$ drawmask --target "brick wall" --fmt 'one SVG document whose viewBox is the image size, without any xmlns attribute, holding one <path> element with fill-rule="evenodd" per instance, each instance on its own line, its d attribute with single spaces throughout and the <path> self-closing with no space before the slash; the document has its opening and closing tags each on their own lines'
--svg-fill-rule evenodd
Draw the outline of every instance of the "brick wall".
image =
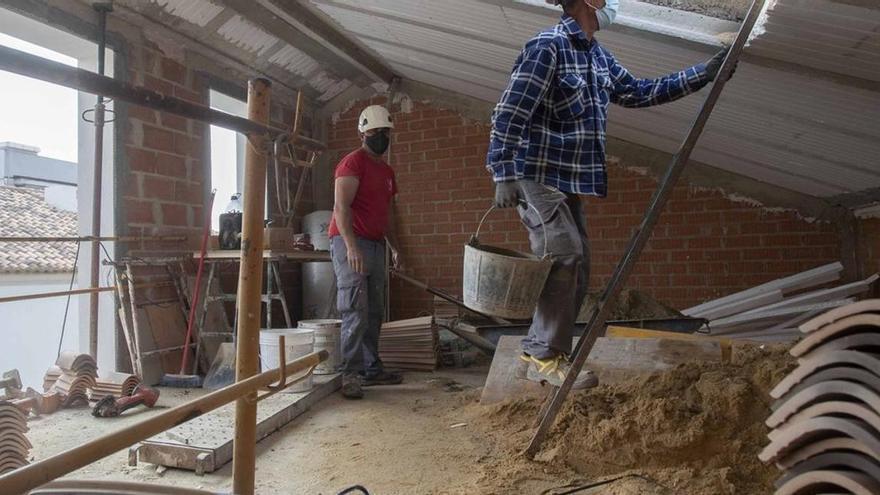
<svg viewBox="0 0 880 495">
<path fill-rule="evenodd" d="M 696 190 L 683 183 L 676 190 L 628 284 L 674 306 L 680 308 L 839 259 L 839 239 L 834 226 L 828 223 L 810 223 L 789 212 L 773 212 L 742 202 L 731 201 L 718 192 Z M 452 112 L 417 103 L 410 113 L 396 113 L 391 162 L 397 173 L 400 192 L 398 209 L 402 248 L 410 271 L 416 277 L 449 292 L 461 294 L 462 248 L 491 202 L 493 186 L 484 165 L 488 132 L 487 124 L 466 120 Z M 658 184 L 655 179 L 622 166 L 639 167 L 639 163 L 613 163 L 610 167 L 610 195 L 604 199 L 584 199 L 592 251 L 591 290 L 599 290 L 611 274 Z M 513 211 L 495 212 L 480 234 L 482 242 L 519 249 L 528 249 L 524 229 Z M 332 163 L 357 146 L 356 119 L 365 102 L 342 114 L 330 132 L 330 158 Z M 430 308 L 430 296 L 395 281 L 392 286 L 394 317 L 408 317 Z"/>
<path fill-rule="evenodd" d="M 125 147 L 122 160 L 117 169 L 122 171 L 119 176 L 120 235 L 186 235 L 186 243 L 149 241 L 128 244 L 129 254 L 139 256 L 164 256 L 199 249 L 204 225 L 210 176 L 209 126 L 200 122 L 132 105 L 126 105 L 127 117 L 123 131 Z M 190 69 L 179 61 L 167 57 L 154 45 L 130 39 L 127 45 L 128 79 L 133 84 L 204 105 L 209 105 L 209 85 L 204 74 Z M 290 263 L 282 266 L 281 277 L 293 318 L 297 318 L 301 299 L 300 270 L 297 264 Z M 288 129 L 292 123 L 295 102 L 273 93 L 269 124 Z M 271 186 L 267 192 L 270 218 L 277 222 L 279 218 L 274 182 L 274 170 L 270 166 L 267 172 Z M 226 291 L 234 293 L 239 272 L 233 267 L 227 267 L 221 271 L 221 284 Z M 312 187 L 306 185 L 299 212 L 313 210 Z M 301 127 L 307 131 L 313 127 L 313 116 L 307 113 Z M 290 190 L 295 192 L 300 169 L 290 175 Z M 273 305 L 275 322 L 283 321 L 278 305 Z M 246 87 L 247 81 L 228 81 Z M 221 203 L 229 198 L 214 198 Z"/>
<path fill-rule="evenodd" d="M 188 235 L 188 242 L 182 249 L 198 249 L 205 217 L 206 194 L 207 186 L 205 182 L 210 180 L 210 158 L 208 154 L 209 126 L 203 123 L 132 105 L 127 105 L 128 117 L 124 131 L 127 172 L 120 177 L 121 207 L 125 215 L 122 224 L 129 235 Z M 147 45 L 130 45 L 128 56 L 130 61 L 129 82 L 157 91 L 204 105 L 209 105 L 209 86 L 202 74 L 189 69 L 178 61 L 168 58 L 148 43 Z M 290 127 L 294 111 L 288 101 L 280 100 L 276 95 L 273 99 L 270 124 L 279 127 Z M 181 250 L 180 245 L 149 242 L 132 248 L 142 253 Z M 271 218 L 278 219 L 274 187 L 268 190 Z M 312 203 L 311 187 L 306 187 L 302 206 L 304 211 L 310 211 Z M 303 128 L 310 129 L 311 117 L 304 119 Z M 298 173 L 292 176 L 291 187 L 295 190 Z M 274 170 L 268 169 L 270 183 L 274 184 Z M 222 202 L 228 198 L 215 198 Z"/>
</svg>

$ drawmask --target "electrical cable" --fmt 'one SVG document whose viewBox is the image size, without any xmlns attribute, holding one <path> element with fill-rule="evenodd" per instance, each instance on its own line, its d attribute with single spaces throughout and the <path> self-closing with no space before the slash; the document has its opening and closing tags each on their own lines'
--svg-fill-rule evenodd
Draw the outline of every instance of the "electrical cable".
<svg viewBox="0 0 880 495">
<path fill-rule="evenodd" d="M 72 295 L 68 293 L 66 302 L 61 332 L 56 355 L 56 360 L 60 355 L 66 328 L 66 324 L 69 311 L 70 302 Z M 73 264 L 72 273 L 68 290 L 71 292 L 76 279 L 78 259 L 80 252 L 81 242 L 77 241 L 76 243 L 77 247 Z"/>
</svg>

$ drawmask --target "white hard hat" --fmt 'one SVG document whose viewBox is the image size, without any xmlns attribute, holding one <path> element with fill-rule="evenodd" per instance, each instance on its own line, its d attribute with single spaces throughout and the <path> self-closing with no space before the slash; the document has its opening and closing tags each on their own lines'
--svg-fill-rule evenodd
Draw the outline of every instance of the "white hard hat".
<svg viewBox="0 0 880 495">
<path fill-rule="evenodd" d="M 358 122 L 358 131 L 364 133 L 369 130 L 379 128 L 392 128 L 394 127 L 391 116 L 387 109 L 385 107 L 378 105 L 370 105 L 361 112 Z"/>
</svg>

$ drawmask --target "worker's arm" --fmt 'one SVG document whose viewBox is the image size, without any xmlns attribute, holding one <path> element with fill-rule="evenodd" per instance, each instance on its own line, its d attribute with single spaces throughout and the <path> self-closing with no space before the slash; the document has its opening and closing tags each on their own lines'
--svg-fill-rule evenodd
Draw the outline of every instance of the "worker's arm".
<svg viewBox="0 0 880 495">
<path fill-rule="evenodd" d="M 709 73 L 707 63 L 702 63 L 673 74 L 653 79 L 635 78 L 628 70 L 618 63 L 610 52 L 604 51 L 609 63 L 609 74 L 612 83 L 611 102 L 625 107 L 634 108 L 653 106 L 671 102 L 697 91 L 714 79 L 714 75 Z"/>
<path fill-rule="evenodd" d="M 556 51 L 554 45 L 548 43 L 525 47 L 516 62 L 509 83 L 493 113 L 489 150 L 487 158 L 487 168 L 492 172 L 494 181 L 498 183 L 512 182 L 516 180 L 514 160 L 521 143 L 525 129 L 537 107 L 545 96 L 555 73 L 556 61 Z"/>
<path fill-rule="evenodd" d="M 400 252 L 400 245 L 396 230 L 396 216 L 395 211 L 397 204 L 397 196 L 394 196 L 389 213 L 389 221 L 385 238 L 388 244 L 392 254 L 392 263 L 394 268 L 402 271 L 404 268 L 402 258 Z"/>
<path fill-rule="evenodd" d="M 342 237 L 347 249 L 347 256 L 349 264 L 354 271 L 358 273 L 364 273 L 364 263 L 362 254 L 358 246 L 352 223 L 352 212 L 351 205 L 359 188 L 359 178 L 355 176 L 343 176 L 335 179 L 334 204 L 334 214 L 336 221 L 336 225 Z"/>
</svg>

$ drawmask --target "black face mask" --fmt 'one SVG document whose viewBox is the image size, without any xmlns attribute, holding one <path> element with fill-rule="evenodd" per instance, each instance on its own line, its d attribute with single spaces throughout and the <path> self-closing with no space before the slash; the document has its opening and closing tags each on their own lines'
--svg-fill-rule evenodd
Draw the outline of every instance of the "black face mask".
<svg viewBox="0 0 880 495">
<path fill-rule="evenodd" d="M 384 154 L 387 150 L 390 143 L 390 139 L 387 132 L 378 132 L 371 136 L 366 136 L 365 141 L 366 144 L 369 149 L 378 155 Z"/>
</svg>

